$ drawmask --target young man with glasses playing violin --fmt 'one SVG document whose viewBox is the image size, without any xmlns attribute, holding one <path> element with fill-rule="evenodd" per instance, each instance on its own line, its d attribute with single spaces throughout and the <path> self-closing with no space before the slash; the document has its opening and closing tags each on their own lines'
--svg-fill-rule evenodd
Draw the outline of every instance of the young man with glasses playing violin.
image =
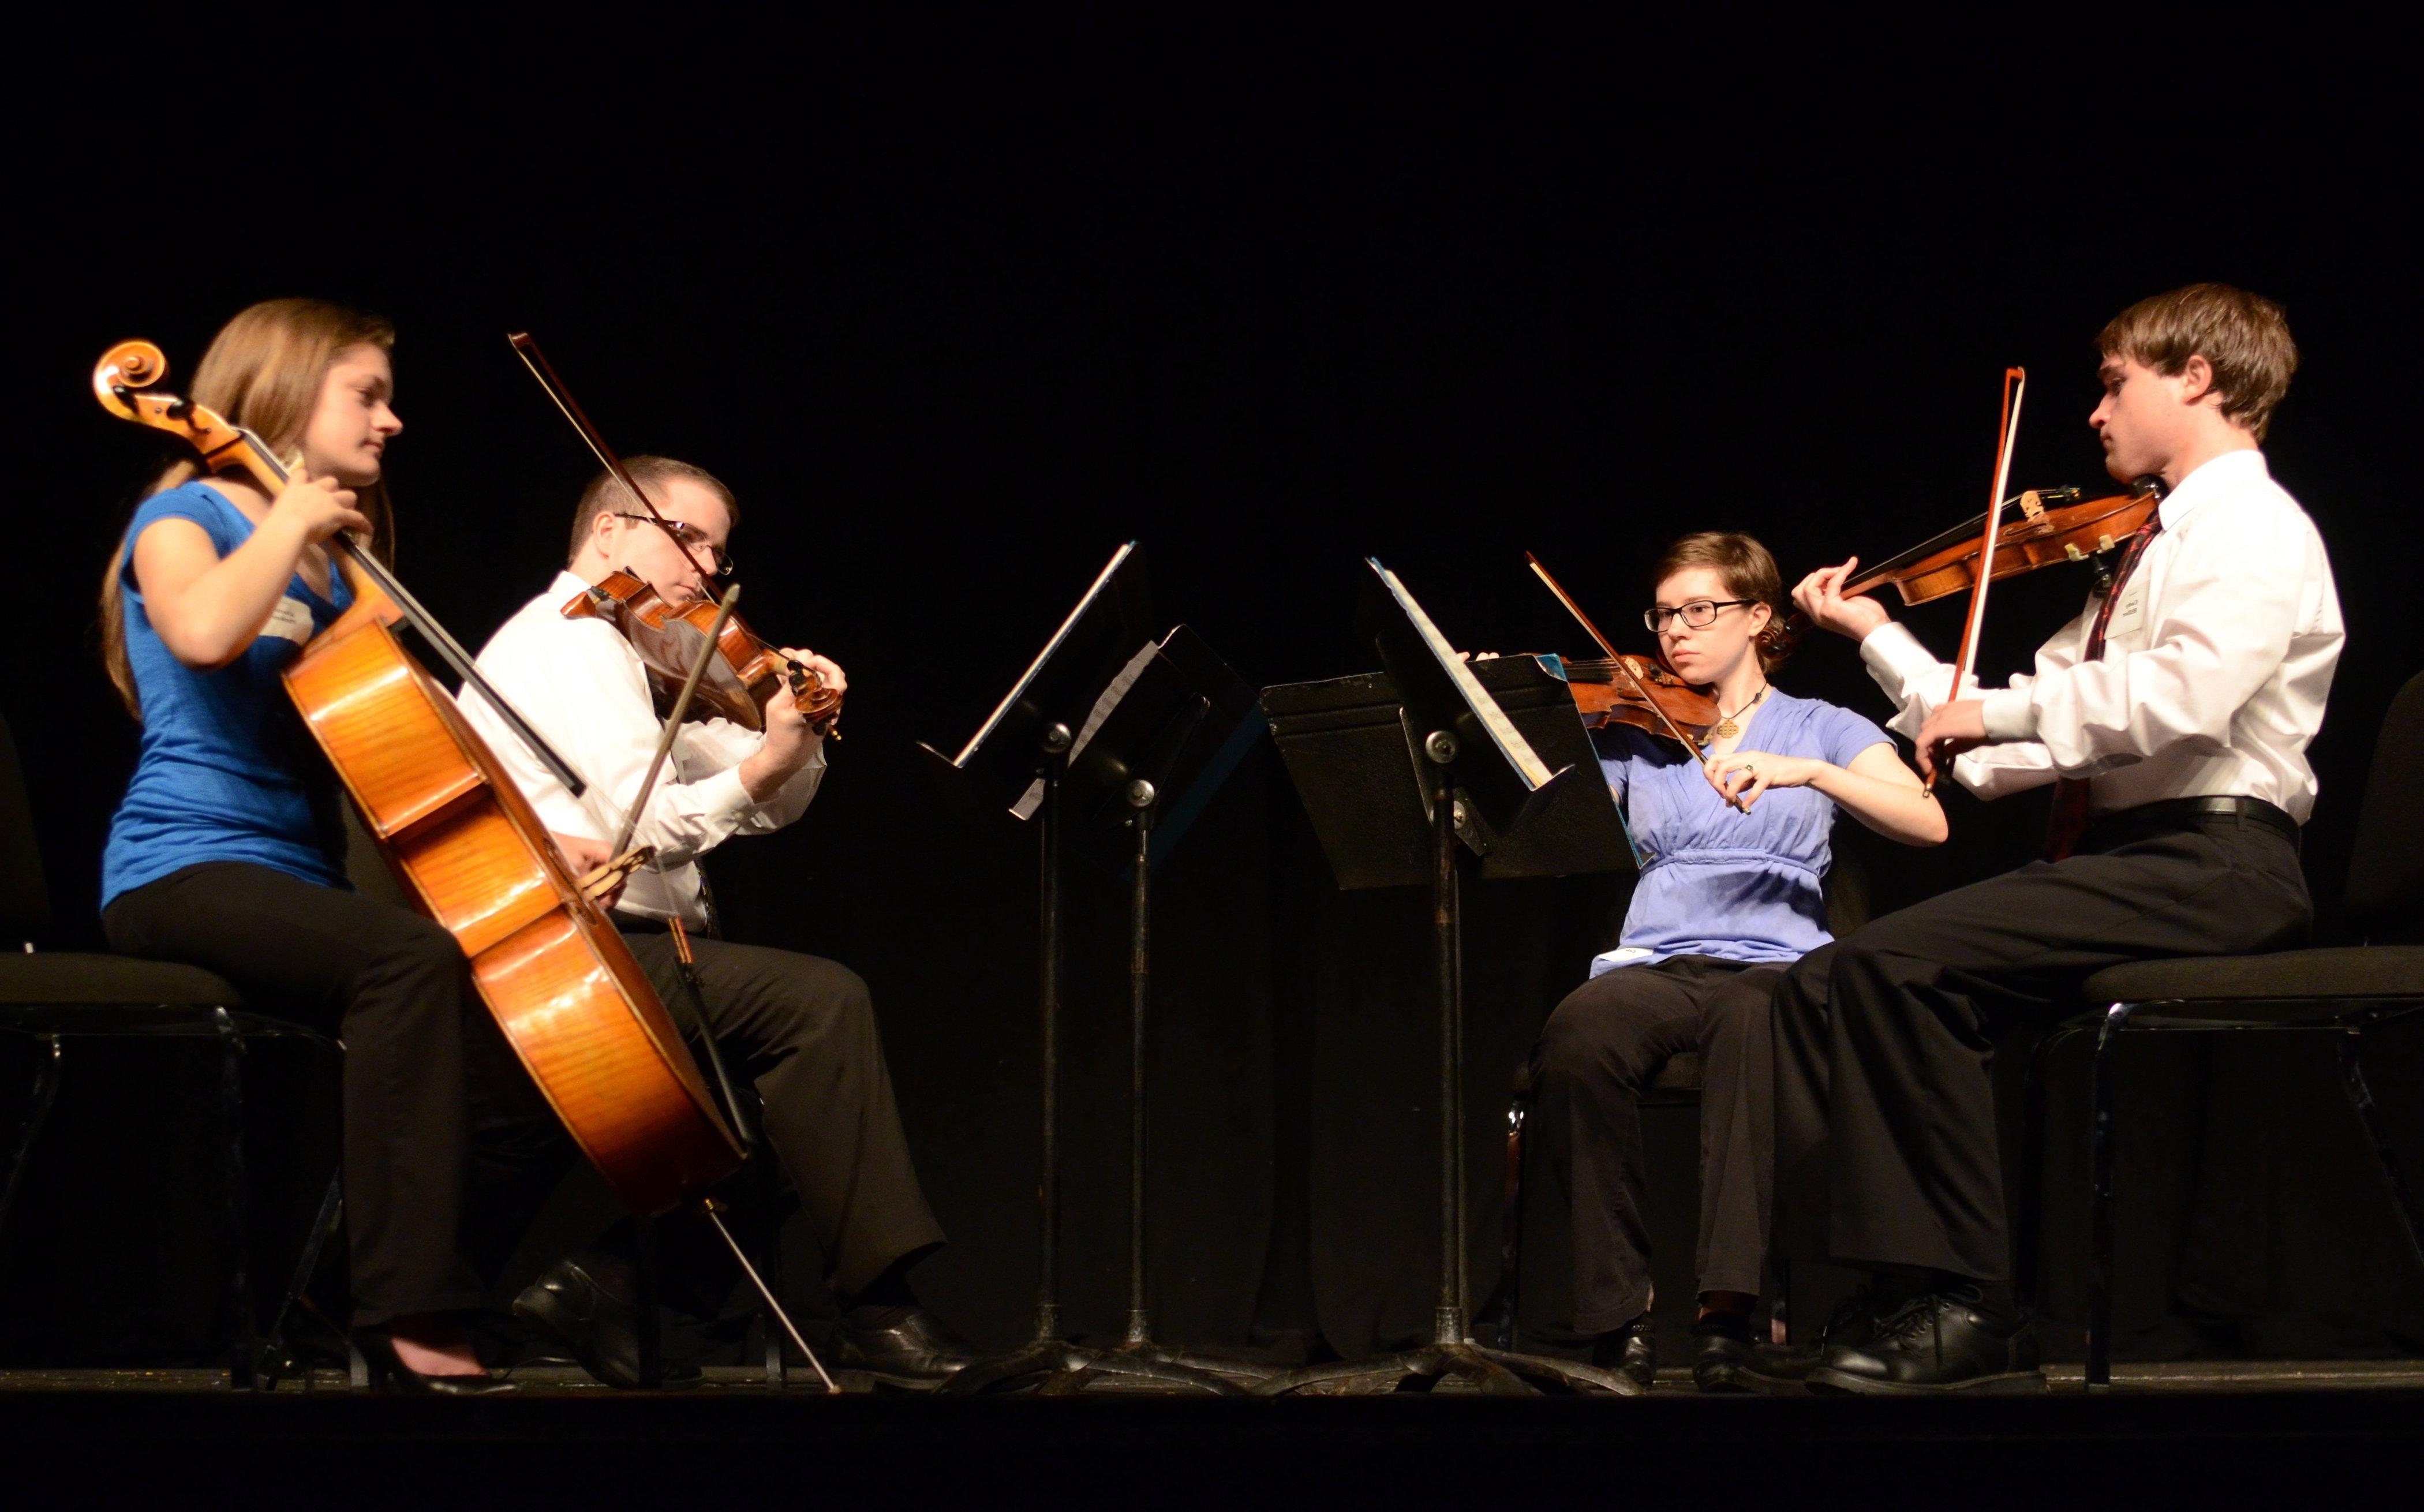
<svg viewBox="0 0 2424 1512">
<path fill-rule="evenodd" d="M 786 692 L 770 700 L 762 734 L 718 718 L 686 723 L 639 819 L 632 844 L 655 847 L 654 859 L 624 884 L 614 916 L 676 1018 L 703 1017 L 738 1079 L 753 1084 L 763 1102 L 763 1131 L 814 1225 L 842 1313 L 837 1335 L 841 1361 L 898 1386 L 935 1385 L 965 1362 L 965 1350 L 916 1303 L 905 1272 L 944 1241 L 913 1170 L 865 982 L 842 965 L 815 957 L 717 940 L 697 859 L 734 835 L 771 833 L 798 819 L 815 795 L 825 767 L 823 741 Z M 477 659 L 484 673 L 591 786 L 578 800 L 506 737 L 480 699 L 462 702 L 578 869 L 599 867 L 651 763 L 662 730 L 645 667 L 622 632 L 601 617 L 566 618 L 565 605 L 618 569 L 641 578 L 675 607 L 710 596 L 732 568 L 726 546 L 738 511 L 730 490 L 700 468 L 646 455 L 626 466 L 657 511 L 651 516 L 611 475 L 599 474 L 580 499 L 566 569 L 501 628 Z M 520 1296 L 515 1311 L 569 1346 L 591 1373 L 619 1385 L 637 1382 L 629 1263 L 591 1252 L 562 1262 Z M 804 649 L 785 648 L 838 693 L 846 678 L 835 662 Z M 690 936 L 698 992 L 682 979 L 673 920 Z"/>
<path fill-rule="evenodd" d="M 2114 479 L 2159 475 L 2169 490 L 2153 523 L 2127 545 L 2113 585 L 2036 653 L 2035 670 L 1993 692 L 1964 686 L 1872 600 L 1840 595 L 1855 562 L 1810 575 L 1794 593 L 1810 620 L 1855 639 L 1931 774 L 1946 770 L 1983 798 L 2058 783 L 2049 859 L 1887 916 L 1802 959 L 1777 993 L 1778 1238 L 1785 1253 L 1854 1265 L 1873 1273 L 1865 1302 L 1825 1340 L 1812 1388 L 1875 1393 L 2041 1390 L 2033 1326 L 2015 1297 L 1989 1068 L 1993 1044 L 2008 1028 L 2078 1012 L 2080 985 L 2097 969 L 2134 959 L 2255 952 L 2296 945 L 2312 920 L 2296 839 L 2317 793 L 2304 751 L 2318 730 L 2344 633 L 2330 567 L 2314 523 L 2270 475 L 2259 445 L 2297 361 L 2280 308 L 2229 286 L 2202 284 L 2141 301 L 2100 333 L 2102 399 L 2090 416 Z"/>
</svg>

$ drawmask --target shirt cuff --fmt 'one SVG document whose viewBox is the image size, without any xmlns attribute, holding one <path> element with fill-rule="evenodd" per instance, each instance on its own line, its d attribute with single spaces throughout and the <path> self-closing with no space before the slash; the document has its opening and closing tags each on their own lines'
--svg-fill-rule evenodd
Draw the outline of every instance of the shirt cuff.
<svg viewBox="0 0 2424 1512">
<path fill-rule="evenodd" d="M 2000 743 L 2032 740 L 2036 737 L 2037 712 L 2027 689 L 2006 688 L 1987 694 L 1982 701 L 1982 718 L 1989 742 Z"/>
<path fill-rule="evenodd" d="M 1861 657 L 1874 672 L 1890 675 L 1905 690 L 1940 663 L 1903 624 L 1890 619 L 1867 634 L 1858 645 Z"/>
<path fill-rule="evenodd" d="M 718 820 L 737 821 L 753 805 L 736 764 L 697 782 L 686 785 L 696 797 L 703 817 Z"/>
</svg>

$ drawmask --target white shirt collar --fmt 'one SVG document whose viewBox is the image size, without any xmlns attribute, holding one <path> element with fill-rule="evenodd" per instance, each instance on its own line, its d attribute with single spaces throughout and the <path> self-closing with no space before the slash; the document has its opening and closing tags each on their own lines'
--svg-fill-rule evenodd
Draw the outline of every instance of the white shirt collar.
<svg viewBox="0 0 2424 1512">
<path fill-rule="evenodd" d="M 2170 491 L 2159 507 L 2163 527 L 2167 532 L 2177 527 L 2184 517 L 2206 498 L 2224 489 L 2269 480 L 2269 464 L 2260 449 L 2249 448 L 2227 451 L 2204 462 Z"/>
</svg>

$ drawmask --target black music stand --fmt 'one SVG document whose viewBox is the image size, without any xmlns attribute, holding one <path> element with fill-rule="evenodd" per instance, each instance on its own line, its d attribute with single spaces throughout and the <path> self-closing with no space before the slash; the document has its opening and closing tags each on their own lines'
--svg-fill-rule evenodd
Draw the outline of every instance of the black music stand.
<svg viewBox="0 0 2424 1512">
<path fill-rule="evenodd" d="M 1472 1340 L 1462 1098 L 1462 1007 L 1459 909 L 1464 851 L 1482 859 L 1482 877 L 1576 874 L 1629 866 L 1631 844 L 1571 699 L 1541 660 L 1524 657 L 1465 664 L 1392 573 L 1367 558 L 1371 572 L 1357 618 L 1358 638 L 1375 645 L 1387 675 L 1265 690 L 1274 733 L 1342 888 L 1431 883 L 1436 933 L 1439 1034 L 1440 1289 L 1430 1344 L 1395 1355 L 1304 1367 L 1263 1383 L 1257 1394 L 1340 1395 L 1433 1390 L 1448 1382 L 1491 1394 L 1529 1394 L 1541 1388 L 1576 1393 L 1639 1394 L 1630 1378 L 1585 1363 L 1484 1347 Z M 1491 692 L 1493 682 L 1518 694 L 1531 715 L 1521 725 Z"/>
<path fill-rule="evenodd" d="M 943 1387 L 950 1395 L 1022 1390 L 1063 1395 L 1100 1386 L 1236 1393 L 1241 1386 L 1221 1374 L 1262 1374 L 1170 1350 L 1153 1340 L 1145 1281 L 1145 1016 L 1149 978 L 1149 883 L 1152 870 L 1261 732 L 1254 692 L 1188 629 L 1179 626 L 1158 644 L 1145 638 L 1143 565 L 1132 543 L 1123 548 L 1017 685 L 956 760 L 926 746 L 932 767 L 961 806 L 1002 811 L 1041 824 L 1042 1240 L 1035 1336 L 1017 1351 L 967 1365 Z M 1109 1351 L 1076 1345 L 1063 1334 L 1057 1294 L 1059 1192 L 1058 1138 L 1060 870 L 1075 817 L 1081 843 L 1124 866 L 1131 866 L 1131 1098 L 1129 1307 L 1124 1342 Z M 1008 754 L 1028 752 L 1023 772 Z"/>
</svg>

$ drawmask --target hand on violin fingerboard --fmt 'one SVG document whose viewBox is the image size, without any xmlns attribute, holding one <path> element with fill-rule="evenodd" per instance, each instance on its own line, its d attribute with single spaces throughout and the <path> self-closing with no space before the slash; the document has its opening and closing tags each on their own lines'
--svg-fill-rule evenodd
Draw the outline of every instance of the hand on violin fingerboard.
<svg viewBox="0 0 2424 1512">
<path fill-rule="evenodd" d="M 1858 642 L 1890 620 L 1887 611 L 1871 597 L 1844 597 L 1842 589 L 1857 570 L 1859 560 L 1856 555 L 1838 566 L 1818 569 L 1806 576 L 1793 590 L 1792 597 L 1797 608 L 1811 623 Z"/>
<path fill-rule="evenodd" d="M 847 691 L 847 677 L 840 666 L 830 659 L 802 648 L 784 647 L 781 652 L 785 657 L 811 669 L 832 692 L 838 698 Z"/>
</svg>

